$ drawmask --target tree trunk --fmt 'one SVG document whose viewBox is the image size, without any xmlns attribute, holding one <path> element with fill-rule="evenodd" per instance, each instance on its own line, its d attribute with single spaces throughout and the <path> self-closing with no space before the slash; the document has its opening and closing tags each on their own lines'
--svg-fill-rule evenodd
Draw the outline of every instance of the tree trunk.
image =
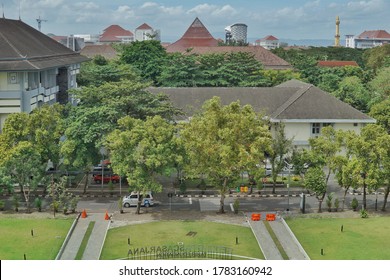
<svg viewBox="0 0 390 280">
<path fill-rule="evenodd" d="M 83 193 L 84 195 L 86 192 L 86 190 L 88 186 L 89 176 L 89 171 L 88 171 L 84 174 L 86 174 L 86 178 L 84 186 Z"/>
<path fill-rule="evenodd" d="M 348 186 L 345 190 L 344 194 L 343 199 L 342 211 L 344 211 L 345 201 L 345 199 L 349 188 Z"/>
<path fill-rule="evenodd" d="M 140 214 L 140 210 L 142 199 L 140 193 L 140 191 L 137 192 L 138 196 L 138 201 L 137 203 L 136 214 L 140 215 L 138 214 Z"/>
<path fill-rule="evenodd" d="M 366 206 L 366 191 L 367 187 L 366 182 L 364 177 L 363 186 L 363 208 L 365 211 L 367 207 Z"/>
<path fill-rule="evenodd" d="M 389 184 L 386 188 L 384 198 L 384 202 L 381 210 L 384 211 L 385 211 L 388 197 L 389 195 L 390 190 L 390 186 Z"/>
<path fill-rule="evenodd" d="M 220 213 L 222 214 L 225 213 L 224 208 L 224 204 L 226 189 L 228 179 L 226 178 L 225 177 L 223 184 L 223 186 L 221 190 L 220 209 L 219 212 Z"/>
<path fill-rule="evenodd" d="M 318 213 L 321 213 L 322 211 L 322 203 L 326 194 L 327 193 L 324 193 L 321 198 L 318 199 L 319 203 Z"/>
</svg>

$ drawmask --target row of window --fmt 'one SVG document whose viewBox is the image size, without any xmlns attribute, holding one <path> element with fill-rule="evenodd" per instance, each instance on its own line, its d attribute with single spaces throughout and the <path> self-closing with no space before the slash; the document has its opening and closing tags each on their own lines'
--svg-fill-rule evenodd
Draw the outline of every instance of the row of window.
<svg viewBox="0 0 390 280">
<path fill-rule="evenodd" d="M 312 136 L 319 136 L 322 128 L 329 126 L 334 126 L 334 123 L 311 123 L 311 132 Z M 354 126 L 358 126 L 358 124 L 357 123 L 353 123 Z"/>
</svg>

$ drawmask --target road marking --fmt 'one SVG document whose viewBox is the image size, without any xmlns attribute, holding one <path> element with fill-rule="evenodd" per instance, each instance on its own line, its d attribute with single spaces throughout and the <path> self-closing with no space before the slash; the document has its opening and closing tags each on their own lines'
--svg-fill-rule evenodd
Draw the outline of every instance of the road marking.
<svg viewBox="0 0 390 280">
<path fill-rule="evenodd" d="M 192 204 L 192 198 L 190 196 L 189 200 L 189 204 Z"/>
</svg>

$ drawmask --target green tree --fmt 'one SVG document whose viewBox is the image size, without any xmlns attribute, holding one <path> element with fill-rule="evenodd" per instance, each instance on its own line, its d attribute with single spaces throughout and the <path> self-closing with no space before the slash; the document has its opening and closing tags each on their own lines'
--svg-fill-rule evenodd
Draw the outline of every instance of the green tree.
<svg viewBox="0 0 390 280">
<path fill-rule="evenodd" d="M 370 93 L 365 87 L 362 82 L 358 77 L 354 76 L 349 76 L 351 77 L 346 77 L 338 83 L 338 87 L 332 94 L 340 100 L 363 112 L 368 112 L 371 99 Z"/>
<path fill-rule="evenodd" d="M 324 172 L 321 168 L 317 167 L 310 167 L 307 171 L 305 175 L 305 179 L 304 183 L 306 188 L 311 191 L 314 192 L 316 197 L 319 202 L 319 205 L 318 212 L 322 212 L 321 206 L 325 196 L 327 189 L 326 176 Z"/>
<path fill-rule="evenodd" d="M 81 68 L 80 73 L 77 77 L 77 81 L 79 86 L 99 86 L 107 82 L 118 82 L 122 80 L 140 81 L 140 76 L 129 64 L 121 63 L 118 61 L 107 61 L 104 57 L 98 56 L 91 61 L 82 64 Z"/>
<path fill-rule="evenodd" d="M 318 163 L 320 164 L 315 165 L 320 167 L 322 162 L 322 167 L 326 167 L 327 173 L 325 183 L 328 184 L 329 178 L 331 173 L 334 172 L 337 167 L 337 156 L 340 152 L 343 144 L 344 139 L 344 135 L 342 131 L 337 131 L 331 126 L 327 126 L 322 129 L 320 137 L 314 138 L 310 138 L 309 141 L 312 156 L 318 158 Z"/>
<path fill-rule="evenodd" d="M 369 124 L 362 129 L 360 135 L 350 131 L 347 135 L 346 145 L 348 154 L 350 159 L 354 159 L 357 161 L 353 174 L 358 174 L 361 176 L 357 176 L 358 184 L 363 187 L 363 208 L 366 209 L 366 199 L 367 189 L 371 190 L 375 190 L 382 184 L 382 172 L 381 167 L 382 163 L 381 158 L 381 139 L 388 133 L 381 126 L 373 124 Z"/>
<path fill-rule="evenodd" d="M 7 154 L 2 160 L 1 164 L 3 168 L 5 168 L 6 172 L 11 175 L 10 179 L 13 185 L 15 184 L 19 186 L 25 202 L 26 203 L 27 211 L 30 212 L 30 198 L 33 191 L 35 191 L 40 183 L 44 183 L 45 170 L 47 164 L 42 162 L 41 156 L 35 147 L 29 142 L 21 141 L 10 149 Z"/>
<path fill-rule="evenodd" d="M 123 45 L 121 56 L 120 54 L 120 61 L 129 64 L 134 68 L 137 69 L 144 81 L 148 82 L 152 82 L 154 85 L 158 85 L 158 80 L 165 63 L 167 55 L 166 51 L 159 41 L 155 40 L 148 40 L 144 41 L 136 41 L 130 44 Z"/>
<path fill-rule="evenodd" d="M 165 173 L 168 169 L 174 165 L 175 159 L 176 143 L 175 138 L 177 137 L 175 127 L 159 116 L 148 117 L 145 121 L 128 117 L 122 118 L 119 122 L 120 126 L 108 136 L 106 145 L 110 152 L 112 168 L 116 173 L 126 176 L 131 190 L 138 192 L 139 199 L 136 214 L 140 213 L 141 198 L 139 194 L 149 191 L 161 192 L 162 186 L 156 179 L 155 175 Z"/>
<path fill-rule="evenodd" d="M 373 92 L 372 100 L 370 105 L 373 105 L 382 101 L 389 98 L 390 96 L 390 67 L 386 67 L 381 69 L 374 78 L 374 79 L 370 81 L 368 85 L 369 87 Z"/>
<path fill-rule="evenodd" d="M 186 173 L 190 176 L 198 176 L 202 174 L 206 175 L 209 181 L 217 186 L 221 195 L 219 212 L 224 213 L 224 202 L 225 196 L 229 189 L 230 184 L 239 178 L 241 172 L 247 170 L 253 170 L 260 161 L 264 159 L 264 152 L 270 150 L 271 138 L 268 128 L 262 117 L 256 114 L 249 105 L 241 107 L 238 102 L 234 102 L 226 106 L 222 106 L 219 98 L 215 97 L 205 102 L 201 112 L 193 117 L 190 122 L 184 125 L 184 129 L 180 131 L 189 159 L 189 163 L 186 169 Z"/>
<path fill-rule="evenodd" d="M 271 148 L 269 154 L 269 159 L 271 166 L 272 170 L 273 188 L 272 193 L 276 194 L 275 193 L 276 184 L 278 175 L 282 170 L 285 165 L 286 165 L 285 160 L 286 155 L 288 154 L 292 147 L 292 139 L 287 139 L 285 132 L 285 127 L 284 123 L 280 122 L 281 123 L 274 123 L 274 133 L 271 144 Z"/>
<path fill-rule="evenodd" d="M 175 53 L 167 55 L 169 63 L 162 68 L 161 74 L 158 79 L 160 85 L 166 87 L 193 87 L 197 86 L 202 83 L 202 76 L 199 68 L 199 64 L 197 60 L 198 55 L 192 54 L 188 54 Z"/>
<path fill-rule="evenodd" d="M 378 124 L 385 128 L 388 134 L 390 134 L 390 100 L 388 97 L 387 99 L 383 101 L 372 106 L 369 115 L 375 119 L 376 119 Z"/>
<path fill-rule="evenodd" d="M 389 61 L 390 53 L 390 45 L 386 45 L 380 46 L 373 48 L 365 50 L 364 55 L 363 53 L 363 58 L 367 67 L 376 70 L 382 68 L 383 66 L 388 67 L 390 67 Z"/>
</svg>

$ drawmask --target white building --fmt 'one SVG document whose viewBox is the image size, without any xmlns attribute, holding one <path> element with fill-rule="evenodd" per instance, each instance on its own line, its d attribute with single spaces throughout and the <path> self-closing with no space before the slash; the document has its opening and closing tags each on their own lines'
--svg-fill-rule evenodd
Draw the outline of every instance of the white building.
<svg viewBox="0 0 390 280">
<path fill-rule="evenodd" d="M 234 24 L 225 28 L 226 36 L 226 43 L 233 42 L 241 43 L 246 44 L 247 42 L 247 25 L 242 23 L 237 23 L 235 24 Z"/>
<path fill-rule="evenodd" d="M 371 31 L 365 31 L 359 35 L 358 36 L 350 35 L 346 35 L 346 47 L 353 48 L 357 48 L 364 49 L 371 48 L 384 45 L 385 44 L 389 44 L 390 42 L 390 35 L 387 31 L 383 30 L 375 30 Z"/>
<path fill-rule="evenodd" d="M 279 47 L 279 39 L 271 35 L 269 35 L 261 39 L 256 40 L 254 44 L 254 45 L 263 47 L 264 48 L 270 50 L 274 49 Z"/>
<path fill-rule="evenodd" d="M 142 41 L 154 39 L 154 40 L 161 41 L 161 34 L 160 30 L 155 30 L 147 24 L 145 23 L 135 29 L 135 41 Z"/>
</svg>

